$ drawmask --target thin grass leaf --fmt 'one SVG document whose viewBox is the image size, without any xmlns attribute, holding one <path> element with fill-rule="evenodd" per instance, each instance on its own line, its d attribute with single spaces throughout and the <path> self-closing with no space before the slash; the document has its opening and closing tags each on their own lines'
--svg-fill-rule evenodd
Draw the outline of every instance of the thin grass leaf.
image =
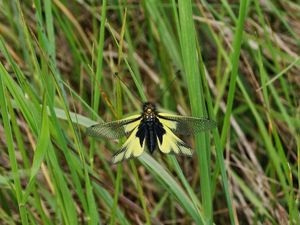
<svg viewBox="0 0 300 225">
<path fill-rule="evenodd" d="M 23 196 L 20 177 L 19 174 L 19 170 L 17 161 L 14 147 L 12 130 L 10 125 L 9 116 L 9 112 L 7 104 L 10 104 L 10 98 L 8 98 L 8 94 L 4 85 L 4 83 L 2 79 L 2 75 L 0 77 L 0 108 L 3 122 L 4 126 L 4 130 L 8 149 L 9 159 L 11 164 L 11 168 L 13 175 L 14 185 L 14 189 L 13 191 L 16 197 L 19 206 L 18 211 L 19 209 L 20 213 L 22 224 L 26 225 L 30 223 L 28 223 L 27 211 L 25 207 L 21 207 L 21 204 Z M 5 74 L 4 73 L 4 69 L 2 63 L 0 63 L 0 68 L 1 74 Z"/>
<path fill-rule="evenodd" d="M 236 82 L 238 75 L 238 68 L 240 55 L 240 51 L 243 37 L 244 24 L 247 14 L 246 16 L 247 8 L 247 0 L 243 0 L 240 2 L 239 15 L 238 22 L 233 44 L 233 51 L 231 59 L 232 70 L 230 79 L 228 95 L 227 102 L 226 106 L 227 105 L 221 136 L 221 140 L 222 146 L 225 146 L 225 143 L 230 123 L 230 117 L 231 115 L 234 98 L 234 97 Z"/>
<path fill-rule="evenodd" d="M 197 57 L 203 57 L 201 55 L 197 56 L 196 35 L 193 21 L 192 16 L 192 6 L 190 1 L 184 1 L 182 0 L 178 2 L 179 12 L 180 28 L 181 52 L 182 56 L 185 75 L 185 79 L 187 83 L 191 108 L 193 116 L 203 117 L 205 114 L 205 107 L 199 69 L 197 61 Z M 205 218 L 205 220 L 208 224 L 212 224 L 212 204 L 210 176 L 209 170 L 210 164 L 210 150 L 208 146 L 208 136 L 204 133 L 196 135 L 196 149 L 200 165 L 200 169 L 201 183 L 200 182 L 201 189 L 202 201 Z"/>
<path fill-rule="evenodd" d="M 150 156 L 146 152 L 139 157 L 139 159 L 143 164 L 143 165 L 147 167 L 152 174 L 165 186 L 167 191 L 171 194 L 178 200 L 189 215 L 195 220 L 197 224 L 205 224 L 202 213 L 200 212 L 190 200 L 189 198 L 184 191 L 177 183 L 169 173 L 161 165 Z"/>
<path fill-rule="evenodd" d="M 44 98 L 42 110 L 42 123 L 37 143 L 33 160 L 30 175 L 30 183 L 32 180 L 36 175 L 40 169 L 40 167 L 44 159 L 44 157 L 49 148 L 50 140 L 49 125 L 47 111 L 47 102 L 45 98 L 44 96 Z"/>
</svg>

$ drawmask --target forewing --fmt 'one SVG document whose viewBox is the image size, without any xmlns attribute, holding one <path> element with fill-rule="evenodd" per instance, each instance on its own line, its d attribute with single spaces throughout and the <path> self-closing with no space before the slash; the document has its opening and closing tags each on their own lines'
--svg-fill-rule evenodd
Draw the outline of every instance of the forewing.
<svg viewBox="0 0 300 225">
<path fill-rule="evenodd" d="M 181 116 L 165 113 L 158 113 L 158 117 L 162 123 L 174 132 L 174 133 L 184 135 L 189 135 L 200 132 L 210 130 L 216 127 L 216 123 L 215 121 L 203 118 Z"/>
<path fill-rule="evenodd" d="M 162 121 L 163 127 L 164 131 L 165 129 L 165 133 L 163 136 L 162 141 L 157 138 L 157 141 L 160 151 L 166 154 L 170 153 L 181 154 L 185 155 L 190 156 L 192 155 L 192 151 L 191 148 L 175 135 L 170 128 L 168 128 Z"/>
<path fill-rule="evenodd" d="M 94 137 L 101 137 L 101 136 L 112 139 L 117 139 L 127 135 L 138 126 L 141 120 L 141 115 L 134 115 L 124 119 L 110 122 L 106 123 L 102 123 L 96 124 L 90 127 L 86 130 L 87 135 Z"/>
<path fill-rule="evenodd" d="M 120 150 L 113 156 L 112 163 L 117 163 L 122 161 L 126 159 L 129 159 L 133 157 L 137 157 L 141 155 L 144 151 L 145 147 L 145 141 L 142 143 L 140 143 L 140 140 L 136 135 L 138 131 L 138 127 L 136 127 L 132 132 L 126 141 L 122 146 Z"/>
</svg>

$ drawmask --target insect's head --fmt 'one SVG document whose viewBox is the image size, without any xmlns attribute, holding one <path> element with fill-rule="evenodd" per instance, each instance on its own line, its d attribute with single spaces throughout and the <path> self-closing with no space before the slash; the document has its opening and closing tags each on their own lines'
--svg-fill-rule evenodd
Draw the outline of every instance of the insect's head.
<svg viewBox="0 0 300 225">
<path fill-rule="evenodd" d="M 156 109 L 155 105 L 154 104 L 150 102 L 146 102 L 145 104 L 144 102 L 143 108 L 143 112 L 148 114 L 155 113 Z"/>
</svg>

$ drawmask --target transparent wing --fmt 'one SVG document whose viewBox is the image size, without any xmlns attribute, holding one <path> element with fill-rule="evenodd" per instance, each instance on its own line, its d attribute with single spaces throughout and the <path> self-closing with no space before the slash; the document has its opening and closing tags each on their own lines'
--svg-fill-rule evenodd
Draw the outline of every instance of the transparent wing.
<svg viewBox="0 0 300 225">
<path fill-rule="evenodd" d="M 174 133 L 184 135 L 189 135 L 200 132 L 210 130 L 216 127 L 216 125 L 217 125 L 215 121 L 203 118 L 191 117 L 181 116 L 165 113 L 158 113 L 158 117 L 162 124 L 163 124 L 173 131 Z"/>
<path fill-rule="evenodd" d="M 136 135 L 137 131 L 138 131 L 138 127 L 136 127 L 132 132 L 126 141 L 122 146 L 120 150 L 113 156 L 112 161 L 114 164 L 122 161 L 126 159 L 129 159 L 133 157 L 137 157 L 141 155 L 144 151 L 145 147 L 145 140 L 141 146 L 141 144 L 139 139 Z"/>
<path fill-rule="evenodd" d="M 96 124 L 86 129 L 86 134 L 93 137 L 101 137 L 101 136 L 112 139 L 117 139 L 127 135 L 138 126 L 141 120 L 141 115 L 134 115 L 124 119 L 105 123 L 102 123 Z"/>
</svg>

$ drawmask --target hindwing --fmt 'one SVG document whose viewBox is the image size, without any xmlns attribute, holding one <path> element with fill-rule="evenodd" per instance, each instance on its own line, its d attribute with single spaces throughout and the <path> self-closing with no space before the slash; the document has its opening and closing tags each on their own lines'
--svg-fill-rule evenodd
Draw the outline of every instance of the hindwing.
<svg viewBox="0 0 300 225">
<path fill-rule="evenodd" d="M 171 153 L 179 154 L 183 154 L 189 156 L 193 155 L 192 154 L 192 151 L 190 147 L 174 134 L 170 127 L 169 128 L 168 123 L 166 123 L 163 121 L 161 121 L 163 131 L 164 130 L 165 131 L 161 139 L 157 135 L 157 141 L 160 151 L 166 154 Z"/>
<path fill-rule="evenodd" d="M 125 159 L 129 159 L 132 157 L 137 157 L 141 155 L 144 151 L 145 145 L 145 141 L 141 142 L 140 143 L 140 139 L 137 137 L 138 127 L 136 127 L 129 136 L 125 143 L 123 144 L 121 148 L 113 157 L 112 161 L 113 163 L 117 163 Z"/>
</svg>

